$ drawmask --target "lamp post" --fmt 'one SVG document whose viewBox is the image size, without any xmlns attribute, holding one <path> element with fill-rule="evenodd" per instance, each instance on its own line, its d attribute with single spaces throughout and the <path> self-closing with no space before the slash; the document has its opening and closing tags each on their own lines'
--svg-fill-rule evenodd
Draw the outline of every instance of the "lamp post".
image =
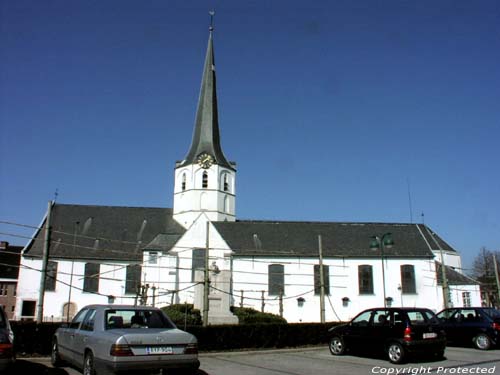
<svg viewBox="0 0 500 375">
<path fill-rule="evenodd" d="M 391 249 L 394 244 L 391 233 L 386 233 L 380 237 L 379 235 L 372 236 L 372 240 L 370 244 L 370 250 L 379 250 L 380 248 L 381 253 L 382 271 L 383 293 L 384 309 L 387 305 L 386 297 L 385 274 L 385 267 L 384 263 L 385 249 Z"/>
</svg>

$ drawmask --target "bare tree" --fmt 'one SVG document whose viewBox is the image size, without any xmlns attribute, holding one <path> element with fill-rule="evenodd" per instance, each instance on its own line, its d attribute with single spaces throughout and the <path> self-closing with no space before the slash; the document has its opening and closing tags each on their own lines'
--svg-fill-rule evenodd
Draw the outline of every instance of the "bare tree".
<svg viewBox="0 0 500 375">
<path fill-rule="evenodd" d="M 481 283 L 481 292 L 484 303 L 488 306 L 500 306 L 496 272 L 494 262 L 494 258 L 496 258 L 497 265 L 497 269 L 500 269 L 500 251 L 494 252 L 482 247 L 479 253 L 474 260 L 472 274 L 473 277 Z"/>
</svg>

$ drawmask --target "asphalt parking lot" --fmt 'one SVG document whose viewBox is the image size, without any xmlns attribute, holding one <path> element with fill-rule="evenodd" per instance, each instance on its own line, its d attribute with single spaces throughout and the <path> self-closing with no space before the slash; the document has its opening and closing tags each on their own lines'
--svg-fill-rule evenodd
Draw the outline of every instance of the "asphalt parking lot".
<svg viewBox="0 0 500 375">
<path fill-rule="evenodd" d="M 200 353 L 201 367 L 197 375 L 286 375 L 335 374 L 361 375 L 438 374 L 436 375 L 455 374 L 500 374 L 500 349 L 481 351 L 472 348 L 448 347 L 444 360 L 434 361 L 427 359 L 416 359 L 402 365 L 391 365 L 385 358 L 349 355 L 337 357 L 331 355 L 326 346 L 313 348 L 240 352 Z M 50 359 L 46 357 L 37 358 L 18 358 L 13 374 L 19 374 L 78 375 L 82 373 L 73 368 L 67 367 L 55 369 L 50 364 Z"/>
</svg>

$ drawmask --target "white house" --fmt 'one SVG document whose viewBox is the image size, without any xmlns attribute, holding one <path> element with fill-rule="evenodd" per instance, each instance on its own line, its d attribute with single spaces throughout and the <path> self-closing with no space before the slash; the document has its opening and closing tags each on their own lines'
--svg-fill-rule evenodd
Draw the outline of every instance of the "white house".
<svg viewBox="0 0 500 375">
<path fill-rule="evenodd" d="M 437 311 L 443 307 L 443 296 L 441 264 L 445 265 L 449 302 L 456 306 L 480 304 L 479 285 L 455 270 L 462 269 L 459 253 L 424 224 L 376 223 L 242 221 L 236 220 L 236 164 L 228 160 L 222 150 L 219 131 L 212 30 L 210 30 L 199 101 L 191 146 L 184 159 L 175 163 L 173 208 L 118 207 L 51 204 L 40 228 L 24 249 L 18 285 L 16 319 L 33 319 L 41 310 L 40 289 L 45 251 L 48 260 L 43 297 L 43 319 L 63 320 L 71 318 L 77 309 L 89 303 L 140 303 L 160 306 L 188 302 L 204 309 L 204 270 L 209 262 L 209 316 L 212 323 L 235 322 L 228 306 L 243 306 L 282 315 L 290 322 L 315 322 L 321 319 L 320 289 L 322 268 L 325 294 L 324 313 L 327 321 L 346 320 L 364 308 L 387 305 L 402 306 L 425 306 Z M 375 249 L 370 249 L 370 241 L 378 235 Z"/>
</svg>

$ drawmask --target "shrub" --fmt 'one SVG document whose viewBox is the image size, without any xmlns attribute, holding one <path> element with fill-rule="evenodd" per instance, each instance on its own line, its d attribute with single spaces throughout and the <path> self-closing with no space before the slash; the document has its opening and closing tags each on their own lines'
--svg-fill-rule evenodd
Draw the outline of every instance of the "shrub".
<svg viewBox="0 0 500 375">
<path fill-rule="evenodd" d="M 262 312 L 251 308 L 242 308 L 232 306 L 231 311 L 239 318 L 239 324 L 281 324 L 285 324 L 287 323 L 286 319 L 274 314 Z"/>
<path fill-rule="evenodd" d="M 160 309 L 165 312 L 171 319 L 174 323 L 180 327 L 187 325 L 194 326 L 202 324 L 202 321 L 200 311 L 194 308 L 193 304 L 175 304 L 164 307 Z"/>
</svg>

